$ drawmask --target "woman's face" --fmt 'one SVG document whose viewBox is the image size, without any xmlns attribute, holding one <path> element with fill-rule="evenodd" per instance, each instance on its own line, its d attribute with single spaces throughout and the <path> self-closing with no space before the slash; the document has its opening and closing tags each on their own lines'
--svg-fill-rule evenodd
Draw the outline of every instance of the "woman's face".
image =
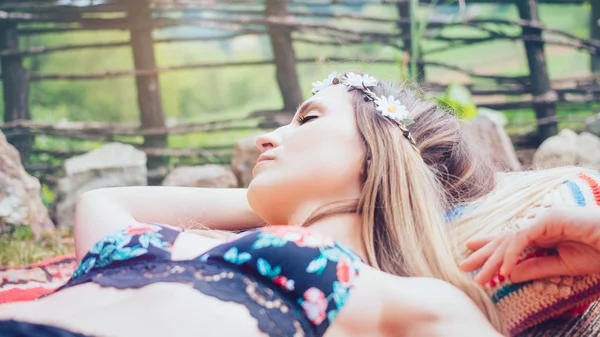
<svg viewBox="0 0 600 337">
<path fill-rule="evenodd" d="M 257 145 L 262 154 L 253 170 L 254 178 L 250 184 L 248 192 L 248 199 L 251 206 L 258 215 L 270 224 L 287 224 L 291 221 L 302 221 L 317 208 L 327 203 L 359 198 L 361 173 L 365 152 L 362 140 L 357 127 L 351 95 L 345 85 L 334 85 L 321 91 L 302 104 L 291 123 L 257 138 Z"/>
</svg>

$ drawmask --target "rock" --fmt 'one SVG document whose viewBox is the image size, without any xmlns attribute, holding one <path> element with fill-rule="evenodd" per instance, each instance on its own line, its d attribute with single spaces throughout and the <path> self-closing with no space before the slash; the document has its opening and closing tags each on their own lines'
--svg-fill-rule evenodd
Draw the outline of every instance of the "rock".
<svg viewBox="0 0 600 337">
<path fill-rule="evenodd" d="M 533 157 L 537 149 L 525 148 L 524 149 L 520 149 L 515 152 L 517 152 L 517 156 L 521 164 L 522 169 L 525 170 L 532 170 L 534 169 L 533 162 Z"/>
<path fill-rule="evenodd" d="M 480 114 L 468 122 L 464 127 L 464 131 L 472 137 L 474 142 L 480 146 L 482 151 L 490 155 L 490 159 L 497 171 L 519 171 L 521 166 L 511 140 L 500 123 L 502 122 L 496 118 L 491 118 L 484 114 Z"/>
<path fill-rule="evenodd" d="M 238 182 L 236 177 L 231 170 L 219 165 L 205 165 L 201 166 L 184 166 L 176 168 L 165 178 L 162 184 L 164 186 L 199 187 L 222 188 L 232 188 L 238 186 Z"/>
<path fill-rule="evenodd" d="M 96 189 L 110 187 L 143 186 L 147 184 L 146 154 L 130 145 L 126 145 L 118 143 L 112 143 L 82 155 L 68 159 L 65 163 L 65 177 L 58 181 L 55 206 L 56 218 L 59 225 L 68 228 L 72 228 L 76 202 L 83 193 Z"/>
<path fill-rule="evenodd" d="M 28 225 L 34 234 L 38 236 L 45 232 L 50 232 L 55 230 L 54 225 L 50 219 L 48 212 L 41 199 L 41 187 L 39 180 L 29 175 L 22 166 L 19 153 L 7 140 L 2 132 L 0 132 L 0 232 L 5 225 Z"/>
<path fill-rule="evenodd" d="M 596 136 L 600 136 L 600 113 L 596 115 L 585 120 L 585 130 L 590 133 Z"/>
<path fill-rule="evenodd" d="M 478 108 L 478 114 L 482 116 L 486 117 L 495 122 L 501 126 L 504 127 L 508 124 L 508 120 L 503 112 L 487 108 Z"/>
<path fill-rule="evenodd" d="M 577 142 L 577 154 L 576 165 L 588 168 L 595 169 L 600 169 L 600 138 L 588 132 L 584 132 L 578 135 Z"/>
<path fill-rule="evenodd" d="M 551 137 L 545 140 L 538 148 L 534 156 L 534 166 L 537 168 L 550 168 L 564 166 L 581 166 L 594 169 L 600 169 L 600 138 L 588 132 L 584 132 L 578 135 L 572 130 L 564 129 L 556 136 Z"/>
<path fill-rule="evenodd" d="M 252 179 L 252 170 L 256 163 L 256 161 L 260 154 L 260 152 L 256 145 L 256 141 L 257 135 L 238 140 L 234 148 L 231 164 L 232 170 L 238 181 L 238 186 L 243 187 L 247 187 Z"/>
<path fill-rule="evenodd" d="M 559 167 L 576 165 L 577 159 L 577 141 L 578 135 L 573 131 L 568 129 L 564 129 L 557 135 L 549 138 L 542 142 L 534 155 L 533 161 L 534 167 L 538 169 Z"/>
</svg>

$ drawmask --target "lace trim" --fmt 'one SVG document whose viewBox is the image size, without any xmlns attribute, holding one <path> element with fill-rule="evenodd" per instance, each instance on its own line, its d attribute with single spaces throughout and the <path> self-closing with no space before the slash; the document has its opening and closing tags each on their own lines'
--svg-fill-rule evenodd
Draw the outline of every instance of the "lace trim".
<svg viewBox="0 0 600 337">
<path fill-rule="evenodd" d="M 67 284 L 57 290 L 57 291 L 87 282 L 92 282 L 105 287 L 112 287 L 120 289 L 140 288 L 153 283 L 162 282 L 171 282 L 191 284 L 197 290 L 207 295 L 215 297 L 223 301 L 239 303 L 245 305 L 252 316 L 257 320 L 259 329 L 272 337 L 304 337 L 321 336 L 313 328 L 309 321 L 302 313 L 300 306 L 282 293 L 259 280 L 217 262 L 177 261 L 132 261 L 133 263 L 116 267 L 100 269 L 70 280 Z"/>
</svg>

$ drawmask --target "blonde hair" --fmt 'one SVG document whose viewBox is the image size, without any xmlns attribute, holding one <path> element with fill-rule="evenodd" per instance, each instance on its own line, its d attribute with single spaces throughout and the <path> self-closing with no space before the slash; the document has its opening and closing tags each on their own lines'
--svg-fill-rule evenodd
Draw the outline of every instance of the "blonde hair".
<svg viewBox="0 0 600 337">
<path fill-rule="evenodd" d="M 368 264 L 385 272 L 398 276 L 431 277 L 449 282 L 467 294 L 487 317 L 495 328 L 502 331 L 499 315 L 488 295 L 465 273 L 458 268 L 457 259 L 460 250 L 453 245 L 446 231 L 445 211 L 455 204 L 476 200 L 492 190 L 494 186 L 494 172 L 469 146 L 462 133 L 460 124 L 456 116 L 439 108 L 436 104 L 421 99 L 412 91 L 390 83 L 380 82 L 373 90 L 378 96 L 393 96 L 406 106 L 414 123 L 408 127 L 418 146 L 418 152 L 403 135 L 397 124 L 376 112 L 373 102 L 366 102 L 363 95 L 355 91 L 353 95 L 358 128 L 365 145 L 364 179 L 360 199 L 354 202 L 329 205 L 318 210 L 305 222 L 307 226 L 328 215 L 345 212 L 357 212 L 362 218 L 363 243 L 367 254 Z"/>
<path fill-rule="evenodd" d="M 568 180 L 577 178 L 580 173 L 596 174 L 596 171 L 579 167 L 561 167 L 551 169 L 541 170 L 533 172 L 524 172 L 506 173 L 499 175 L 498 187 L 492 192 L 474 203 L 464 205 L 469 209 L 464 214 L 451 222 L 449 231 L 453 241 L 463 244 L 458 254 L 462 257 L 468 256 L 469 251 L 464 244 L 468 239 L 496 232 L 521 213 L 525 211 L 556 187 Z"/>
</svg>

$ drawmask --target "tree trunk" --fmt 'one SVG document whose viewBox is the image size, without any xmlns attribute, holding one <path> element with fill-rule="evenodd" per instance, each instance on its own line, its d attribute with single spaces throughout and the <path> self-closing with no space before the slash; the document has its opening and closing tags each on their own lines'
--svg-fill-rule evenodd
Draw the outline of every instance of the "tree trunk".
<svg viewBox="0 0 600 337">
<path fill-rule="evenodd" d="M 534 100 L 534 109 L 538 120 L 543 119 L 547 120 L 553 118 L 556 114 L 556 108 L 557 94 L 552 90 L 550 79 L 548 74 L 544 49 L 544 43 L 540 42 L 542 38 L 542 32 L 539 28 L 527 27 L 522 27 L 522 34 L 539 38 L 539 41 L 524 41 L 524 45 L 526 52 L 530 72 L 529 76 L 531 84 L 531 89 Z M 516 0 L 516 4 L 518 8 L 521 19 L 534 22 L 539 22 L 539 15 L 536 0 Z M 557 122 L 538 125 L 538 136 L 540 142 L 551 136 L 557 135 L 558 129 Z"/>
<path fill-rule="evenodd" d="M 141 126 L 143 129 L 161 127 L 165 127 L 165 119 L 162 105 L 160 88 L 158 75 L 154 74 L 150 75 L 136 76 L 137 95 L 141 121 Z M 152 30 L 144 28 L 142 29 L 130 29 L 131 40 L 135 70 L 156 69 Z M 137 23 L 147 21 L 151 19 L 151 13 L 146 2 L 135 2 L 135 6 L 129 10 L 129 17 L 135 27 Z M 167 146 L 167 135 L 153 135 L 144 137 L 144 147 L 159 148 L 163 148 Z M 155 158 L 148 158 L 147 166 L 149 173 L 164 170 L 165 164 L 165 158 L 157 157 Z M 153 185 L 160 184 L 160 181 L 154 181 L 154 179 L 149 179 L 148 184 Z M 152 176 L 161 176 L 159 175 L 149 175 Z"/>
<path fill-rule="evenodd" d="M 268 29 L 274 57 L 276 69 L 276 78 L 282 94 L 284 103 L 283 111 L 294 111 L 303 100 L 302 93 L 299 83 L 296 68 L 296 59 L 291 37 L 291 29 L 285 26 L 274 24 L 270 24 Z M 277 0 L 266 0 L 266 15 L 270 17 L 278 17 L 282 19 L 288 15 L 287 1 Z"/>
<path fill-rule="evenodd" d="M 590 22 L 590 39 L 600 41 L 600 1 L 591 1 Z M 600 73 L 600 53 L 596 53 L 591 55 L 591 71 L 594 73 Z"/>
<path fill-rule="evenodd" d="M 4 122 L 10 122 L 18 120 L 31 120 L 29 108 L 29 87 L 28 74 L 22 64 L 22 57 L 18 56 L 6 56 L 1 58 L 3 88 L 4 110 Z M 18 49 L 19 45 L 19 41 L 18 32 L 16 24 L 8 23 L 0 25 L 0 49 Z M 8 138 L 11 144 L 16 147 L 20 154 L 22 163 L 27 163 L 33 144 L 33 135 L 26 134 Z"/>
<path fill-rule="evenodd" d="M 408 56 L 412 57 L 412 39 L 413 33 L 409 22 L 411 15 L 411 10 L 410 1 L 397 3 L 397 8 L 399 17 L 405 20 L 407 23 L 398 23 L 398 27 L 399 27 L 403 36 L 403 47 L 405 52 Z M 425 68 L 423 62 L 418 62 L 417 69 L 417 74 L 409 74 L 414 77 L 412 78 L 417 80 L 421 83 L 425 82 L 426 76 L 425 72 Z M 422 55 L 421 43 L 419 45 L 419 55 Z M 423 58 L 421 56 L 419 59 Z"/>
</svg>

